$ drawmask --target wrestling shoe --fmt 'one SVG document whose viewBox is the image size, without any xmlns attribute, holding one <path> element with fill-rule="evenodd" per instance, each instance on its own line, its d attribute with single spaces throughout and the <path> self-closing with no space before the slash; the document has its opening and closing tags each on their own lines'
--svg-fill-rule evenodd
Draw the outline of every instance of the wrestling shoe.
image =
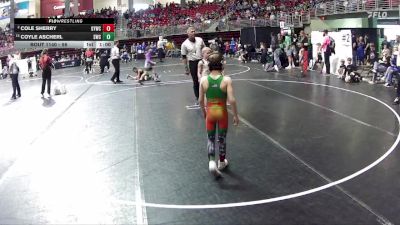
<svg viewBox="0 0 400 225">
<path fill-rule="evenodd" d="M 221 175 L 220 171 L 218 170 L 216 162 L 214 160 L 210 160 L 209 163 L 209 172 L 216 177 L 220 177 Z"/>
<path fill-rule="evenodd" d="M 396 97 L 393 103 L 394 104 L 399 104 L 400 102 L 400 97 Z"/>
<path fill-rule="evenodd" d="M 217 166 L 218 170 L 220 170 L 221 171 L 225 169 L 228 165 L 228 161 L 229 160 L 225 159 L 224 160 L 222 163 L 219 159 L 218 162 L 218 168 Z"/>
</svg>

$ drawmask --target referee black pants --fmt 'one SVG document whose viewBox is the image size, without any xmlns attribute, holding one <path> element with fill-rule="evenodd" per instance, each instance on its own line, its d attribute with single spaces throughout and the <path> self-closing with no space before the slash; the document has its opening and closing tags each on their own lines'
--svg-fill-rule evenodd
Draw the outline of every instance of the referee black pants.
<svg viewBox="0 0 400 225">
<path fill-rule="evenodd" d="M 164 54 L 164 49 L 163 48 L 159 48 L 158 50 L 157 48 L 157 55 L 160 62 L 162 62 L 163 57 L 164 59 L 165 52 Z"/>
<path fill-rule="evenodd" d="M 199 96 L 199 87 L 198 74 L 197 76 L 198 70 L 198 64 L 200 60 L 195 60 L 193 61 L 189 61 L 189 67 L 190 73 L 192 77 L 193 83 L 194 95 L 195 93 L 196 100 L 198 100 Z"/>
<path fill-rule="evenodd" d="M 44 94 L 46 85 L 47 82 L 47 92 L 50 96 L 51 90 L 51 70 L 50 66 L 47 66 L 44 70 L 43 68 L 42 77 L 42 81 L 41 94 Z"/>
<path fill-rule="evenodd" d="M 12 97 L 16 98 L 16 93 L 17 91 L 19 97 L 21 94 L 20 86 L 18 80 L 18 74 L 10 74 L 10 76 L 12 80 L 12 84 L 13 92 Z"/>
<path fill-rule="evenodd" d="M 115 71 L 111 79 L 113 81 L 120 82 L 120 60 L 118 59 L 114 59 L 113 58 L 112 63 L 114 67 Z"/>
</svg>

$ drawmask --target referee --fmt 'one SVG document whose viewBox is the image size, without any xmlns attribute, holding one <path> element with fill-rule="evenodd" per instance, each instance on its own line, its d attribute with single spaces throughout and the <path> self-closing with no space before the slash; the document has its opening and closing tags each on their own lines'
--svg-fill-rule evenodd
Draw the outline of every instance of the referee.
<svg viewBox="0 0 400 225">
<path fill-rule="evenodd" d="M 115 71 L 111 80 L 114 84 L 118 83 L 122 83 L 122 81 L 120 79 L 120 57 L 118 45 L 119 43 L 120 42 L 116 41 L 114 46 L 111 51 L 111 61 L 114 67 Z"/>
<path fill-rule="evenodd" d="M 202 58 L 201 51 L 204 46 L 205 48 L 205 45 L 203 39 L 199 37 L 195 37 L 195 28 L 193 27 L 189 27 L 187 31 L 188 37 L 183 43 L 181 46 L 181 52 L 183 60 L 183 63 L 185 67 L 185 74 L 187 75 L 191 74 L 193 82 L 193 86 L 194 92 L 196 99 L 195 105 L 197 106 L 199 105 L 198 101 L 199 97 L 199 83 L 197 74 L 198 72 L 198 64 L 199 62 Z"/>
<path fill-rule="evenodd" d="M 159 62 L 163 62 L 163 58 L 165 57 L 165 50 L 164 52 L 165 46 L 167 42 L 163 37 L 164 36 L 159 36 L 159 41 L 157 43 L 157 53 L 159 60 Z"/>
</svg>

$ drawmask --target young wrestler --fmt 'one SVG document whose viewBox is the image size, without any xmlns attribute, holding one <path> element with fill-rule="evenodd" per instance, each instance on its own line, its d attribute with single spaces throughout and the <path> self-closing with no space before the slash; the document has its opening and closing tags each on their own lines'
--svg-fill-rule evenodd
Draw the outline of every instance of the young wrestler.
<svg viewBox="0 0 400 225">
<path fill-rule="evenodd" d="M 348 83 L 357 83 L 361 81 L 362 79 L 361 75 L 357 72 L 357 67 L 352 64 L 352 58 L 348 58 L 347 61 L 348 61 L 348 65 L 346 66 L 345 77 L 345 82 Z"/>
<path fill-rule="evenodd" d="M 160 82 L 160 80 L 157 74 L 152 75 L 149 70 L 143 69 L 139 69 L 135 67 L 133 69 L 134 76 L 129 76 L 126 78 L 130 77 L 136 80 L 138 80 L 139 84 L 143 85 L 143 81 L 151 80 L 153 78 L 155 82 Z"/>
<path fill-rule="evenodd" d="M 232 79 L 229 77 L 222 75 L 223 65 L 223 58 L 221 54 L 217 52 L 214 52 L 208 57 L 210 73 L 209 75 L 201 78 L 199 101 L 202 112 L 206 120 L 206 125 L 208 136 L 208 144 L 207 144 L 209 163 L 209 170 L 213 175 L 217 177 L 221 176 L 221 170 L 228 166 L 228 161 L 226 158 L 226 138 L 228 126 L 228 113 L 226 103 L 228 100 L 232 107 L 233 115 L 233 123 L 235 126 L 239 124 L 239 119 L 237 111 L 236 101 L 233 92 Z M 219 159 L 217 164 L 215 161 L 215 150 L 216 134 L 219 145 Z M 207 98 L 207 102 L 205 106 L 205 96 Z"/>
<path fill-rule="evenodd" d="M 339 72 L 338 78 L 344 80 L 345 78 L 346 69 L 345 60 L 343 59 L 341 59 L 340 62 L 341 63 L 339 68 L 338 70 L 338 74 Z"/>
<path fill-rule="evenodd" d="M 208 67 L 208 63 L 207 59 L 209 55 L 210 55 L 212 51 L 211 48 L 207 47 L 204 47 L 202 50 L 202 60 L 199 61 L 198 66 L 198 77 L 199 83 L 203 76 L 208 76 L 210 72 Z"/>
</svg>

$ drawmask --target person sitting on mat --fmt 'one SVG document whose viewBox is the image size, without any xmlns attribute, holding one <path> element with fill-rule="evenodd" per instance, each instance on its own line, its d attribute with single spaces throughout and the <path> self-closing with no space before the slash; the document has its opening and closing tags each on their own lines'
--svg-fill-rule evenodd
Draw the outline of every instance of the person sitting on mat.
<svg viewBox="0 0 400 225">
<path fill-rule="evenodd" d="M 344 81 L 347 83 L 357 83 L 361 81 L 362 79 L 361 75 L 357 71 L 357 67 L 352 64 L 352 58 L 349 57 L 347 60 L 348 61 L 348 65 L 346 67 L 345 73 L 345 77 Z"/>
</svg>

